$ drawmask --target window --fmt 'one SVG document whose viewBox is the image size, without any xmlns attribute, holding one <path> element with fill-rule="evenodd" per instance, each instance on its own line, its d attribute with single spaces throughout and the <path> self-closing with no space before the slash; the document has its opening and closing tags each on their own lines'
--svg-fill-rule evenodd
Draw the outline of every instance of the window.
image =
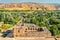
<svg viewBox="0 0 60 40">
<path fill-rule="evenodd" d="M 38 6 L 37 9 L 39 9 Z"/>
<path fill-rule="evenodd" d="M 28 31 L 30 29 L 28 26 Z"/>
<path fill-rule="evenodd" d="M 27 28 L 26 27 L 25 32 L 27 32 Z"/>
<path fill-rule="evenodd" d="M 35 30 L 35 28 L 32 29 Z"/>
<path fill-rule="evenodd" d="M 32 10 L 32 7 L 29 8 Z"/>
<path fill-rule="evenodd" d="M 26 30 L 25 32 L 27 32 Z"/>
<path fill-rule="evenodd" d="M 38 28 L 38 31 L 44 31 L 43 28 Z"/>
<path fill-rule="evenodd" d="M 27 28 L 26 29 L 27 31 Z"/>
<path fill-rule="evenodd" d="M 17 31 L 20 32 L 20 30 Z"/>
</svg>

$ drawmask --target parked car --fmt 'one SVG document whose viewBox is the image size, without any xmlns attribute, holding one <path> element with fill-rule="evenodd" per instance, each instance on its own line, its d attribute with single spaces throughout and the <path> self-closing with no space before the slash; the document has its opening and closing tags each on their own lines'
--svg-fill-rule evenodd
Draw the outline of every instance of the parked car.
<svg viewBox="0 0 60 40">
<path fill-rule="evenodd" d="M 6 30 L 8 31 L 1 33 L 3 34 L 2 37 L 6 37 L 6 36 L 13 31 L 10 30 Z"/>
</svg>

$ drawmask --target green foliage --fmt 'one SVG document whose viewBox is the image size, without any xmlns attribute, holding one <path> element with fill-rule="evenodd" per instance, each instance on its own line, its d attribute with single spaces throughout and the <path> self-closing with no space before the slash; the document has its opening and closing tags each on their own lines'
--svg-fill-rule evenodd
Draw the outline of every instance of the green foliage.
<svg viewBox="0 0 60 40">
<path fill-rule="evenodd" d="M 55 35 L 59 34 L 58 27 L 56 25 L 52 25 L 51 30 L 52 34 Z"/>
<path fill-rule="evenodd" d="M 4 25 L 0 27 L 0 29 L 6 29 L 12 27 L 12 25 L 10 24 L 4 24 Z"/>
<path fill-rule="evenodd" d="M 44 11 L 32 10 L 25 10 L 27 11 L 23 10 L 25 11 L 21 10 L 15 10 L 11 11 L 5 10 L 0 10 L 0 21 L 5 23 L 6 24 L 2 27 L 6 29 L 10 27 L 12 26 L 10 25 L 14 25 L 22 18 L 19 16 L 24 16 L 25 20 L 24 18 L 24 22 L 28 23 L 32 23 L 40 26 L 41 27 L 47 27 L 49 31 L 50 30 L 52 34 L 52 35 L 56 35 L 60 34 L 60 10 L 52 11 Z"/>
</svg>

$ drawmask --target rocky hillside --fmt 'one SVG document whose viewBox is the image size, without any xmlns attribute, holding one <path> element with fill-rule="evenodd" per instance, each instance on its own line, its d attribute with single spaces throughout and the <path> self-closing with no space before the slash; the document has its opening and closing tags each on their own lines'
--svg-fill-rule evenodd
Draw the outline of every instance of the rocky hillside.
<svg viewBox="0 0 60 40">
<path fill-rule="evenodd" d="M 49 4 L 37 3 L 7 3 L 9 4 L 0 3 L 0 10 L 3 10 L 1 9 L 6 10 L 60 10 L 60 4 Z"/>
</svg>

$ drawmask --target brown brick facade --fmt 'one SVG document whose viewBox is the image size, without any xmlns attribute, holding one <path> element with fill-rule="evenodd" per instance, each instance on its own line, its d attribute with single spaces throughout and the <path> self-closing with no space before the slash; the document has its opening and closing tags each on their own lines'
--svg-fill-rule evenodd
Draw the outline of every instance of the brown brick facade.
<svg viewBox="0 0 60 40">
<path fill-rule="evenodd" d="M 13 29 L 13 33 L 14 37 L 34 37 L 32 36 L 36 37 L 40 36 L 38 37 L 42 36 L 43 38 L 43 36 L 47 37 L 51 36 L 51 33 L 46 29 L 48 28 L 44 27 L 32 26 L 28 27 L 27 25 L 23 25 L 22 27 L 14 27 Z M 28 25 L 30 25 L 29 23 Z"/>
</svg>

